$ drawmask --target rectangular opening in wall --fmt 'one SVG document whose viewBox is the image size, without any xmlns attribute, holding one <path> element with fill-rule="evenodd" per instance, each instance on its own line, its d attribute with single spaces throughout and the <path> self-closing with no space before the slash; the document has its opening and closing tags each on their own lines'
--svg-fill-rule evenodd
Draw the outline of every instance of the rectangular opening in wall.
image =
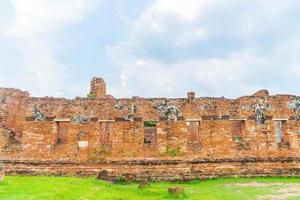
<svg viewBox="0 0 300 200">
<path fill-rule="evenodd" d="M 190 145 L 196 145 L 200 144 L 200 134 L 199 136 L 200 128 L 200 121 L 188 121 L 187 124 L 188 139 L 187 137 L 188 143 Z"/>
<path fill-rule="evenodd" d="M 284 137 L 286 129 L 286 121 L 277 120 L 276 122 L 275 120 L 275 138 L 276 144 L 280 144 L 283 143 L 285 138 Z"/>
<path fill-rule="evenodd" d="M 157 132 L 157 121 L 144 121 L 144 144 L 156 144 Z"/>
<path fill-rule="evenodd" d="M 110 122 L 100 122 L 100 140 L 101 144 L 110 144 L 111 139 L 112 123 Z"/>
<path fill-rule="evenodd" d="M 244 133 L 245 127 L 245 121 L 243 120 L 234 120 L 230 123 L 232 123 L 231 128 L 232 137 L 234 142 L 236 143 L 240 143 L 242 141 Z"/>
<path fill-rule="evenodd" d="M 56 143 L 59 144 L 67 144 L 68 140 L 68 122 L 56 122 L 57 128 L 57 139 Z"/>
</svg>

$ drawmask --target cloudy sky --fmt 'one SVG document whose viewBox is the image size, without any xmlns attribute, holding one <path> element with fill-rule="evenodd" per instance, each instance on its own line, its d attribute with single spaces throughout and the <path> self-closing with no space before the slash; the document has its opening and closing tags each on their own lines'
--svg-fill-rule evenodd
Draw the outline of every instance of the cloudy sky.
<svg viewBox="0 0 300 200">
<path fill-rule="evenodd" d="M 198 96 L 223 96 L 231 98 L 253 93 L 257 90 L 264 88 L 269 89 L 272 94 L 287 93 L 300 94 L 300 0 L 253 0 L 249 1 L 233 0 L 0 0 L 0 87 L 13 87 L 28 91 L 34 96 L 55 96 L 72 98 L 76 96 L 86 96 L 89 89 L 89 81 L 94 76 L 101 76 L 107 81 L 108 92 L 116 97 L 142 96 L 147 97 L 185 97 L 187 91 L 195 91 Z"/>
</svg>

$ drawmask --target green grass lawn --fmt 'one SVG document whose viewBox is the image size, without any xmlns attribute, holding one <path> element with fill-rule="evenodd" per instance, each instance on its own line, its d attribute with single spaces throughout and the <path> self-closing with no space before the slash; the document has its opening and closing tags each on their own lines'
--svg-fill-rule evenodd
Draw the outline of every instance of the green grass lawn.
<svg viewBox="0 0 300 200">
<path fill-rule="evenodd" d="M 224 178 L 201 181 L 195 181 L 184 183 L 169 183 L 165 182 L 155 183 L 151 183 L 149 188 L 142 189 L 138 189 L 138 184 L 134 183 L 125 185 L 108 183 L 91 178 L 50 177 L 31 177 L 7 176 L 2 184 L 0 184 L 0 199 L 3 200 L 52 200 L 50 199 L 59 200 L 80 200 L 104 199 L 111 200 L 136 200 L 147 199 L 151 200 L 172 199 L 183 199 L 212 200 L 216 199 L 225 200 L 242 200 L 262 198 L 271 199 L 266 195 L 280 195 L 280 187 L 288 188 L 291 184 L 295 187 L 300 187 L 300 178 Z M 180 197 L 168 196 L 167 189 L 171 186 L 179 186 L 184 187 L 185 191 L 184 195 Z M 287 199 L 300 199 L 299 192 L 291 196 L 287 196 Z"/>
</svg>

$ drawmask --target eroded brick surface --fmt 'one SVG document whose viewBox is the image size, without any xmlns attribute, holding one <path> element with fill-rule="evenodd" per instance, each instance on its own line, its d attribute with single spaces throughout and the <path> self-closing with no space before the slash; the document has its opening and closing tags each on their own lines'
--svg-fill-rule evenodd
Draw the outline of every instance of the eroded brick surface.
<svg viewBox="0 0 300 200">
<path fill-rule="evenodd" d="M 136 174 L 137 178 L 153 177 L 157 179 L 175 178 L 188 179 L 206 176 L 249 175 L 286 175 L 299 174 L 299 161 L 300 125 L 298 113 L 300 98 L 292 95 L 281 95 L 269 96 L 267 91 L 259 92 L 251 96 L 245 96 L 235 99 L 201 97 L 197 99 L 191 91 L 186 98 L 171 99 L 163 98 L 148 98 L 136 97 L 129 99 L 116 99 L 106 95 L 106 89 L 103 79 L 94 78 L 91 85 L 91 93 L 97 94 L 91 98 L 84 98 L 68 99 L 47 97 L 43 98 L 35 98 L 20 90 L 14 89 L 0 88 L 0 158 L 6 165 L 8 172 L 36 174 L 46 172 L 57 174 L 71 174 L 88 175 L 95 174 L 102 170 L 109 170 L 112 177 L 129 174 Z M 145 127 L 145 121 L 156 122 L 154 127 Z"/>
</svg>

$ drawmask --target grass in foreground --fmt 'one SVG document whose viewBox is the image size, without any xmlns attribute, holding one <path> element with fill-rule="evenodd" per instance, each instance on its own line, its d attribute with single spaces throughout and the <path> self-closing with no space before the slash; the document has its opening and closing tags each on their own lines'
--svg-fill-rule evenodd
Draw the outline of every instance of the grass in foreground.
<svg viewBox="0 0 300 200">
<path fill-rule="evenodd" d="M 198 200 L 202 199 L 209 200 L 249 200 L 258 199 L 272 199 L 272 195 L 284 195 L 280 189 L 288 184 L 293 184 L 293 187 L 297 186 L 296 190 L 300 188 L 300 178 L 224 178 L 201 181 L 195 181 L 184 183 L 169 183 L 165 182 L 151 183 L 150 187 L 143 189 L 138 189 L 138 184 L 135 183 L 126 185 L 108 183 L 91 178 L 50 177 L 33 177 L 7 176 L 2 184 L 0 184 L 0 199 L 4 200 L 77 200 L 139 200 L 143 199 L 150 200 L 173 199 L 193 199 Z M 185 188 L 185 194 L 181 197 L 174 197 L 168 195 L 167 191 L 170 186 L 180 186 Z M 286 196 L 286 199 L 300 199 L 300 193 L 293 193 L 294 195 L 290 196 Z"/>
</svg>

